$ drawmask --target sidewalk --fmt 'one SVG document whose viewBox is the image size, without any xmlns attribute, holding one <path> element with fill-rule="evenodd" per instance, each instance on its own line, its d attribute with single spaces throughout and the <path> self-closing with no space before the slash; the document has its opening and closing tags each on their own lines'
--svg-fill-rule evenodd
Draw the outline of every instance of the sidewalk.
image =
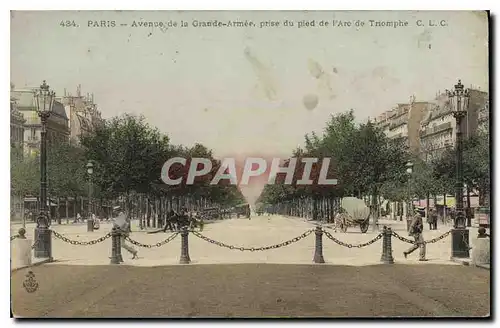
<svg viewBox="0 0 500 328">
<path fill-rule="evenodd" d="M 307 231 L 315 228 L 316 224 L 299 219 L 279 216 L 263 216 L 250 219 L 229 219 L 206 225 L 202 234 L 213 240 L 237 247 L 243 246 L 249 248 L 275 245 L 299 236 Z M 192 264 L 236 263 L 312 264 L 315 245 L 315 235 L 313 231 L 306 237 L 287 246 L 263 251 L 243 251 L 225 248 L 205 241 L 192 234 L 189 235 L 189 252 Z M 111 238 L 97 244 L 87 246 L 73 245 L 53 237 L 52 242 L 53 256 L 56 263 L 80 265 L 109 265 L 111 252 Z M 361 266 L 379 264 L 382 250 L 382 239 L 370 245 L 362 248 L 349 248 L 340 246 L 323 235 L 323 253 L 326 264 Z M 126 250 L 122 249 L 124 264 L 138 266 L 158 266 L 179 264 L 181 238 L 179 234 L 173 241 L 160 247 L 144 248 L 133 247 L 139 251 L 139 259 L 133 260 Z M 393 255 L 396 263 L 421 265 L 438 264 L 459 265 L 451 261 L 451 236 L 427 246 L 428 262 L 418 262 L 418 251 L 404 259 L 403 252 L 411 246 L 392 237 Z M 53 225 L 52 229 L 72 240 L 87 241 L 98 239 L 111 231 L 111 223 L 102 223 L 99 230 L 88 233 L 86 225 Z M 367 234 L 362 234 L 358 228 L 351 228 L 345 233 L 338 232 L 325 228 L 334 237 L 346 243 L 355 245 L 369 241 L 378 235 L 378 232 L 371 232 L 371 226 Z M 138 231 L 137 222 L 133 223 L 131 238 L 141 243 L 153 245 L 169 237 L 171 233 L 148 234 L 144 231 Z M 439 236 L 450 229 L 442 227 L 436 231 L 424 231 L 424 239 L 429 240 Z M 401 224 L 396 222 L 387 222 L 401 235 L 408 238 L 401 230 Z M 34 226 L 27 229 L 27 237 L 33 239 Z"/>
</svg>

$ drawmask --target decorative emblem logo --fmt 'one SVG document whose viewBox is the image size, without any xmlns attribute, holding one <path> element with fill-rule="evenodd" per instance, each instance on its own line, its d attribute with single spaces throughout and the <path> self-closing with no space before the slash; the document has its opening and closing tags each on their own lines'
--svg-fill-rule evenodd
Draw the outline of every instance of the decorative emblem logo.
<svg viewBox="0 0 500 328">
<path fill-rule="evenodd" d="M 35 274 L 31 271 L 30 271 L 26 274 L 26 278 L 23 283 L 23 286 L 28 293 L 34 293 L 38 288 L 39 287 L 38 283 L 35 278 Z"/>
</svg>

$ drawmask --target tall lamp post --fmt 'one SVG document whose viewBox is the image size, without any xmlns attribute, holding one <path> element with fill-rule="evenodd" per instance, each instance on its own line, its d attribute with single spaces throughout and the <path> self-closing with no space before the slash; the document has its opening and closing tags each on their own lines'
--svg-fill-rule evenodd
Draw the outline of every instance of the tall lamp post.
<svg viewBox="0 0 500 328">
<path fill-rule="evenodd" d="M 94 224 L 92 214 L 92 180 L 93 168 L 93 164 L 90 160 L 86 165 L 88 176 L 89 181 L 88 192 L 88 212 L 87 227 L 87 231 L 89 232 L 93 232 L 94 228 Z"/>
<path fill-rule="evenodd" d="M 463 203 L 463 188 L 464 184 L 463 169 L 463 141 L 462 124 L 463 120 L 466 116 L 469 102 L 469 90 L 465 89 L 460 79 L 452 91 L 447 90 L 448 97 L 453 110 L 453 115 L 456 120 L 456 180 L 455 189 L 456 211 L 454 226 L 451 233 L 452 237 L 452 257 L 461 258 L 469 258 L 469 232 L 466 228 L 466 220 Z"/>
<path fill-rule="evenodd" d="M 34 254 L 35 258 L 51 258 L 51 232 L 49 228 L 49 218 L 47 206 L 47 143 L 46 139 L 48 118 L 50 117 L 55 97 L 55 92 L 50 90 L 45 79 L 39 89 L 35 91 L 34 96 L 36 103 L 36 108 L 38 116 L 40 117 L 41 127 L 40 160 L 40 212 L 36 220 L 35 237 L 35 243 Z"/>
<path fill-rule="evenodd" d="M 413 168 L 413 164 L 410 160 L 406 165 L 406 171 L 408 175 L 408 198 L 407 215 L 406 219 L 407 225 L 407 231 L 409 231 L 412 219 L 412 200 L 411 183 Z"/>
</svg>

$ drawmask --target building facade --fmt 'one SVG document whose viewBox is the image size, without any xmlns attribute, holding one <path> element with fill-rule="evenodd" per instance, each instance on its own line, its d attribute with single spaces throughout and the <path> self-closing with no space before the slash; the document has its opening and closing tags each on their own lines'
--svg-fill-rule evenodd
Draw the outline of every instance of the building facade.
<svg viewBox="0 0 500 328">
<path fill-rule="evenodd" d="M 454 108 L 452 108 L 447 95 L 442 92 L 433 102 L 429 111 L 421 124 L 420 134 L 421 146 L 421 157 L 426 161 L 431 161 L 434 159 L 439 158 L 446 149 L 455 147 L 456 141 L 456 120 L 453 115 Z M 461 130 L 465 139 L 470 137 L 476 134 L 480 125 L 489 121 L 489 116 L 488 93 L 477 90 L 469 90 L 470 95 L 466 118 L 462 121 Z"/>
<path fill-rule="evenodd" d="M 419 132 L 421 123 L 431 106 L 429 102 L 416 102 L 414 97 L 411 97 L 410 102 L 398 104 L 398 106 L 391 111 L 387 111 L 378 116 L 375 123 L 382 129 L 388 137 L 392 139 L 401 138 L 406 141 L 406 143 L 412 153 L 417 154 L 420 152 L 421 144 Z"/>
<path fill-rule="evenodd" d="M 24 145 L 24 125 L 26 121 L 22 113 L 18 109 L 15 99 L 10 98 L 10 136 L 11 148 L 15 151 L 12 153 L 18 156 L 22 157 L 23 153 Z"/>
<path fill-rule="evenodd" d="M 24 126 L 24 151 L 25 155 L 35 156 L 39 152 L 40 146 L 42 125 L 37 110 L 34 94 L 34 89 L 15 89 L 11 91 L 11 98 L 16 102 L 18 111 L 23 114 L 25 121 Z M 67 142 L 69 141 L 69 121 L 60 98 L 56 98 L 53 105 L 52 111 L 47 123 L 47 141 L 48 145 Z"/>
<path fill-rule="evenodd" d="M 478 123 L 479 129 L 483 129 L 487 132 L 489 132 L 489 115 L 490 117 L 489 108 L 489 100 L 487 100 L 484 106 L 479 109 L 478 118 Z"/>
<path fill-rule="evenodd" d="M 95 104 L 93 95 L 82 96 L 81 91 L 81 86 L 77 86 L 76 96 L 73 96 L 65 91 L 63 99 L 64 108 L 69 121 L 70 137 L 70 143 L 77 145 L 80 143 L 80 137 L 85 134 L 90 132 L 98 125 L 103 123 L 101 112 L 97 109 L 97 105 Z"/>
</svg>

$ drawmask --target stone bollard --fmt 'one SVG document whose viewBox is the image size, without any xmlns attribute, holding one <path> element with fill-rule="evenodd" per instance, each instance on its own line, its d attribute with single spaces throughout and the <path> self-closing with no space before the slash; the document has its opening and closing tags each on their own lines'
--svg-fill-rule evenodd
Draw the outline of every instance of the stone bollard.
<svg viewBox="0 0 500 328">
<path fill-rule="evenodd" d="M 47 258 L 52 259 L 52 231 L 47 227 L 41 227 L 35 228 L 35 236 L 34 241 L 35 245 L 34 252 L 34 258 Z"/>
<path fill-rule="evenodd" d="M 385 264 L 393 264 L 394 260 L 392 254 L 392 229 L 387 227 L 388 226 L 384 226 L 382 234 L 383 234 L 382 241 L 382 252 L 381 259 L 380 261 Z"/>
<path fill-rule="evenodd" d="M 323 231 L 321 227 L 317 226 L 315 229 L 315 233 L 316 237 L 315 242 L 315 251 L 313 261 L 315 263 L 325 263 L 325 261 L 323 255 L 322 239 Z"/>
<path fill-rule="evenodd" d="M 32 265 L 32 251 L 31 253 L 32 241 L 27 239 L 25 235 L 26 231 L 24 228 L 20 228 L 18 232 L 18 237 L 12 241 L 11 248 L 11 264 L 12 268 L 16 268 L 28 266 Z"/>
<path fill-rule="evenodd" d="M 486 229 L 482 227 L 478 229 L 478 235 L 473 248 L 472 249 L 471 263 L 476 266 L 479 265 L 490 264 L 490 247 L 491 245 L 489 236 L 486 233 Z"/>
<path fill-rule="evenodd" d="M 120 247 L 119 242 L 120 234 L 117 227 L 113 227 L 111 233 L 111 255 L 110 260 L 111 258 L 110 264 L 120 264 L 120 260 L 118 254 L 119 249 Z"/>
<path fill-rule="evenodd" d="M 26 232 L 25 228 L 20 228 L 18 231 L 18 237 L 16 238 L 21 239 L 26 239 L 26 235 L 25 237 Z"/>
<path fill-rule="evenodd" d="M 182 264 L 188 264 L 191 262 L 189 254 L 189 250 L 188 237 L 189 233 L 188 229 L 185 225 L 182 229 L 181 234 L 181 254 L 179 263 Z"/>
<path fill-rule="evenodd" d="M 94 222 L 92 218 L 88 218 L 90 219 L 87 219 L 87 232 L 93 232 L 94 230 Z"/>
</svg>

